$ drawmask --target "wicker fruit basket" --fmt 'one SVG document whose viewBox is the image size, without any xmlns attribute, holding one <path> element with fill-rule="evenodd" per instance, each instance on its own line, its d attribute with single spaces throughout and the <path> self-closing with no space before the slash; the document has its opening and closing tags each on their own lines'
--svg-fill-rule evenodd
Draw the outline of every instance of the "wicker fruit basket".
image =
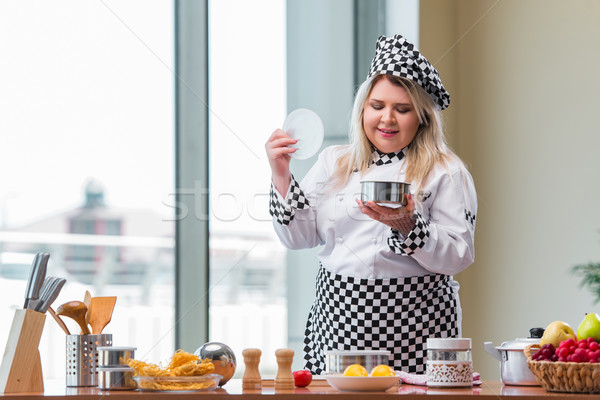
<svg viewBox="0 0 600 400">
<path fill-rule="evenodd" d="M 540 349 L 539 344 L 533 344 L 526 347 L 524 351 L 527 361 L 528 366 L 538 381 L 545 390 L 552 392 L 593 393 L 600 393 L 600 363 L 586 363 L 564 362 L 540 361 L 533 361 L 531 358 L 531 349 Z"/>
</svg>

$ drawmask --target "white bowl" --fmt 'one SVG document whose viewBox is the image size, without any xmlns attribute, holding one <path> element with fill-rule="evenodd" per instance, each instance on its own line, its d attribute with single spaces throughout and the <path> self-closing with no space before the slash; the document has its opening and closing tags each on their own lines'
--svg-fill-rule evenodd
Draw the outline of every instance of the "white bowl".
<svg viewBox="0 0 600 400">
<path fill-rule="evenodd" d="M 380 377 L 353 377 L 337 375 L 326 375 L 325 377 L 327 381 L 331 386 L 340 391 L 374 392 L 385 391 L 398 384 L 400 380 L 400 376 Z"/>
</svg>

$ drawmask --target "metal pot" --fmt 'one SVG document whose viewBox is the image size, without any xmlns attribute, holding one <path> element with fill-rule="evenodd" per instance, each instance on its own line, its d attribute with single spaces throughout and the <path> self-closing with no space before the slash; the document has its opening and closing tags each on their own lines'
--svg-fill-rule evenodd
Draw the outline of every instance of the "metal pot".
<svg viewBox="0 0 600 400">
<path fill-rule="evenodd" d="M 538 386 L 540 385 L 533 374 L 530 370 L 527 364 L 527 360 L 523 351 L 525 347 L 531 344 L 539 344 L 540 338 L 517 338 L 516 340 L 503 342 L 501 346 L 495 347 L 492 342 L 484 342 L 484 349 L 495 358 L 501 362 L 501 379 L 503 384 L 507 385 L 530 386 Z"/>
<path fill-rule="evenodd" d="M 361 199 L 363 202 L 372 201 L 379 204 L 388 204 L 400 206 L 405 206 L 406 202 L 405 195 L 410 193 L 410 184 L 402 182 L 374 181 L 361 181 Z"/>
</svg>

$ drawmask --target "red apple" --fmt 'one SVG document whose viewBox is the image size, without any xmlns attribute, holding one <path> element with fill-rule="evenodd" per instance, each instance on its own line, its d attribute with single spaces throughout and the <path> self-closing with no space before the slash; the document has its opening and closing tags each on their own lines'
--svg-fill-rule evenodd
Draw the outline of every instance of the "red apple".
<svg viewBox="0 0 600 400">
<path fill-rule="evenodd" d="M 307 386 L 311 383 L 312 379 L 312 373 L 308 370 L 299 370 L 292 373 L 294 378 L 295 386 L 300 387 L 305 387 Z"/>
</svg>

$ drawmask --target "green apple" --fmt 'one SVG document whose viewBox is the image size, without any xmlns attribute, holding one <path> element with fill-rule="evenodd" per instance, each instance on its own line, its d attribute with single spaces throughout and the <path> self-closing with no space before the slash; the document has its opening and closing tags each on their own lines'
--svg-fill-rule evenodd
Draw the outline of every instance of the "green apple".
<svg viewBox="0 0 600 400">
<path fill-rule="evenodd" d="M 545 328 L 544 333 L 540 341 L 540 346 L 543 346 L 545 344 L 552 344 L 556 348 L 558 348 L 560 343 L 564 340 L 571 338 L 576 339 L 575 333 L 569 324 L 565 322 L 561 321 L 554 321 Z"/>
<path fill-rule="evenodd" d="M 600 316 L 596 313 L 587 313 L 583 320 L 579 325 L 577 331 L 577 335 L 578 339 L 586 339 L 590 337 L 594 338 L 596 341 L 600 341 Z"/>
</svg>

